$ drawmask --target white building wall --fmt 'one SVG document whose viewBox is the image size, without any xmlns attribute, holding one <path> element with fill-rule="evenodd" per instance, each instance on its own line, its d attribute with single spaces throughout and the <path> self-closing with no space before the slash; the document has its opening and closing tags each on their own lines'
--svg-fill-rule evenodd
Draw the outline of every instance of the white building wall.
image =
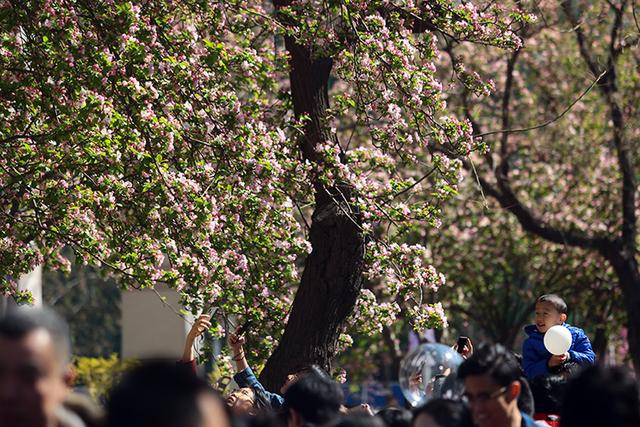
<svg viewBox="0 0 640 427">
<path fill-rule="evenodd" d="M 157 293 L 149 289 L 126 291 L 122 291 L 122 358 L 129 358 L 166 357 L 179 359 L 182 354 L 186 337 L 191 325 L 192 319 L 180 317 L 175 311 L 181 309 L 177 292 L 166 287 L 157 286 L 156 289 Z M 158 294 L 166 299 L 166 305 L 161 299 Z"/>
</svg>

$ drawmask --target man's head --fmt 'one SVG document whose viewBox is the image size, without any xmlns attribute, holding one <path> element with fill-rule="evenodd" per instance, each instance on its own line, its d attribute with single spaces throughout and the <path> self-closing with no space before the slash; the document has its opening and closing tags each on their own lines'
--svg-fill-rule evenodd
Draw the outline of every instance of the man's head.
<svg viewBox="0 0 640 427">
<path fill-rule="evenodd" d="M 312 371 L 320 371 L 325 372 L 317 365 L 313 364 L 311 365 L 304 365 L 295 370 L 291 373 L 287 374 L 284 384 L 280 387 L 280 394 L 284 395 L 288 387 L 296 381 L 301 378 L 308 373 Z"/>
<path fill-rule="evenodd" d="M 148 361 L 136 367 L 126 374 L 109 394 L 107 405 L 107 427 L 230 427 L 229 417 L 221 397 L 204 381 L 194 375 L 189 369 L 170 361 Z"/>
<path fill-rule="evenodd" d="M 424 405 L 415 410 L 412 425 L 412 427 L 472 427 L 473 424 L 469 410 L 463 402 L 455 400 L 437 398 L 431 400 Z"/>
<path fill-rule="evenodd" d="M 560 414 L 563 427 L 620 426 L 640 426 L 640 388 L 631 371 L 622 367 L 606 367 L 594 366 L 586 369 L 569 382 L 561 406 Z"/>
<path fill-rule="evenodd" d="M 486 345 L 481 347 L 468 359 L 462 363 L 458 371 L 458 377 L 464 382 L 465 390 L 464 397 L 469 401 L 474 423 L 480 427 L 496 427 L 509 426 L 513 420 L 519 418 L 518 400 L 522 387 L 520 380 L 521 370 L 516 359 L 507 349 L 500 345 Z"/>
<path fill-rule="evenodd" d="M 239 416 L 252 414 L 256 395 L 253 389 L 249 387 L 243 387 L 233 391 L 226 397 L 225 402 L 231 413 L 235 416 Z"/>
<path fill-rule="evenodd" d="M 564 300 L 556 294 L 547 294 L 539 297 L 536 302 L 535 307 L 535 323 L 539 332 L 544 333 L 553 326 L 558 325 L 562 325 L 567 319 L 567 306 Z"/>
<path fill-rule="evenodd" d="M 68 391 L 68 386 L 71 380 L 70 359 L 70 342 L 67 324 L 50 309 L 26 308 L 10 309 L 0 320 L 0 425 L 18 425 L 26 427 L 40 427 L 52 423 L 60 406 Z"/>
<path fill-rule="evenodd" d="M 257 415 L 269 412 L 272 408 L 271 403 L 263 391 L 250 387 L 243 387 L 233 391 L 226 397 L 225 402 L 230 411 L 234 416 Z"/>
<path fill-rule="evenodd" d="M 311 369 L 309 372 L 289 386 L 284 395 L 284 404 L 283 408 L 287 414 L 289 427 L 298 427 L 304 423 L 319 424 L 324 424 L 339 415 L 340 407 L 343 401 L 343 393 L 339 385 L 334 381 L 325 373 L 318 369 Z"/>
</svg>

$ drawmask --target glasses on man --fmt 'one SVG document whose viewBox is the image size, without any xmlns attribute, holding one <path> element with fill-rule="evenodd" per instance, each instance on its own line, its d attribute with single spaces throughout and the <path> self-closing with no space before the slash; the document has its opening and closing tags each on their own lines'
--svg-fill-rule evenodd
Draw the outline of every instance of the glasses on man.
<svg viewBox="0 0 640 427">
<path fill-rule="evenodd" d="M 481 392 L 476 394 L 472 394 L 467 392 L 463 393 L 462 396 L 465 401 L 470 404 L 475 403 L 485 403 L 498 397 L 506 392 L 509 387 L 505 386 L 501 388 L 492 392 Z"/>
</svg>

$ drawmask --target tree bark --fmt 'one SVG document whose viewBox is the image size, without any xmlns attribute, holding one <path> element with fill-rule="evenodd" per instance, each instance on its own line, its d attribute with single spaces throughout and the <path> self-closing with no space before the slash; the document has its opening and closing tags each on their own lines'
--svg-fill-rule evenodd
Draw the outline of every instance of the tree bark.
<svg viewBox="0 0 640 427">
<path fill-rule="evenodd" d="M 362 285 L 365 239 L 360 230 L 360 215 L 349 201 L 352 195 L 352 188 L 346 185 L 338 185 L 328 189 L 316 180 L 314 184 L 316 204 L 310 229 L 310 239 L 313 249 L 307 259 L 301 280 L 284 333 L 276 350 L 268 360 L 259 378 L 267 389 L 278 390 L 288 374 L 310 364 L 317 364 L 330 371 L 332 358 L 335 354 L 339 335 L 347 318 L 351 314 Z M 316 146 L 330 140 L 337 145 L 337 137 L 329 131 L 326 121 L 326 111 L 329 106 L 328 83 L 333 62 L 331 58 L 313 56 L 309 49 L 300 45 L 291 37 L 285 37 L 285 45 L 290 55 L 290 81 L 295 115 L 298 119 L 306 115 L 305 134 L 300 143 L 300 148 L 303 158 L 312 162 L 317 161 Z M 277 9 L 287 5 L 290 1 L 273 1 Z"/>
<path fill-rule="evenodd" d="M 287 374 L 312 363 L 317 364 L 326 369 L 331 368 L 331 359 L 335 353 L 338 338 L 345 320 L 352 311 L 362 284 L 362 270 L 364 251 L 364 240 L 353 221 L 341 213 L 337 205 L 331 203 L 316 207 L 310 234 L 313 250 L 307 260 L 301 282 L 294 301 L 291 313 L 282 338 L 276 350 L 269 359 L 259 379 L 267 389 L 278 390 L 282 384 Z"/>
<path fill-rule="evenodd" d="M 640 273 L 637 262 L 634 255 L 629 255 L 629 251 L 624 250 L 622 246 L 606 248 L 602 253 L 612 266 L 618 278 L 622 290 L 627 316 L 627 321 L 629 348 L 630 355 L 637 375 L 640 375 Z"/>
</svg>

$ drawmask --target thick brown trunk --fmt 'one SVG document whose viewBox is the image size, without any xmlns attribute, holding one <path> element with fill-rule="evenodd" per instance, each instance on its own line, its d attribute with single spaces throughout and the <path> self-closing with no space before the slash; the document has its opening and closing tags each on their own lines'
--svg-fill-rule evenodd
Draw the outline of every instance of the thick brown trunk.
<svg viewBox="0 0 640 427">
<path fill-rule="evenodd" d="M 619 281 L 622 290 L 627 316 L 628 338 L 630 355 L 637 375 L 640 376 L 640 273 L 635 256 L 631 251 L 625 251 L 621 245 L 603 251 L 603 255 L 607 258 L 613 267 Z"/>
<path fill-rule="evenodd" d="M 330 370 L 331 360 L 335 353 L 338 338 L 346 319 L 352 311 L 362 284 L 362 270 L 364 250 L 364 240 L 356 225 L 352 220 L 345 216 L 335 204 L 331 203 L 316 209 L 311 228 L 311 242 L 314 248 L 307 260 L 302 278 L 284 334 L 276 350 L 269 359 L 259 379 L 267 389 L 278 390 L 287 375 L 308 364 L 314 363 Z"/>
<path fill-rule="evenodd" d="M 332 358 L 335 354 L 338 338 L 345 321 L 352 311 L 362 285 L 362 274 L 365 245 L 365 240 L 360 230 L 360 215 L 349 202 L 353 191 L 348 185 L 337 185 L 328 189 L 316 181 L 314 185 L 316 205 L 310 229 L 310 239 L 313 249 L 307 259 L 302 277 L 284 333 L 277 348 L 267 362 L 259 378 L 266 388 L 274 391 L 279 389 L 287 374 L 312 363 L 317 364 L 326 369 L 330 369 Z M 297 118 L 306 117 L 304 135 L 300 142 L 300 148 L 303 158 L 313 163 L 318 161 L 315 149 L 319 144 L 330 141 L 337 145 L 337 136 L 329 131 L 326 112 L 329 106 L 328 83 L 333 62 L 331 58 L 313 56 L 309 49 L 300 45 L 291 37 L 285 37 L 285 46 L 290 55 L 290 80 L 294 111 Z M 273 1 L 277 9 L 287 5 L 291 1 Z"/>
</svg>

